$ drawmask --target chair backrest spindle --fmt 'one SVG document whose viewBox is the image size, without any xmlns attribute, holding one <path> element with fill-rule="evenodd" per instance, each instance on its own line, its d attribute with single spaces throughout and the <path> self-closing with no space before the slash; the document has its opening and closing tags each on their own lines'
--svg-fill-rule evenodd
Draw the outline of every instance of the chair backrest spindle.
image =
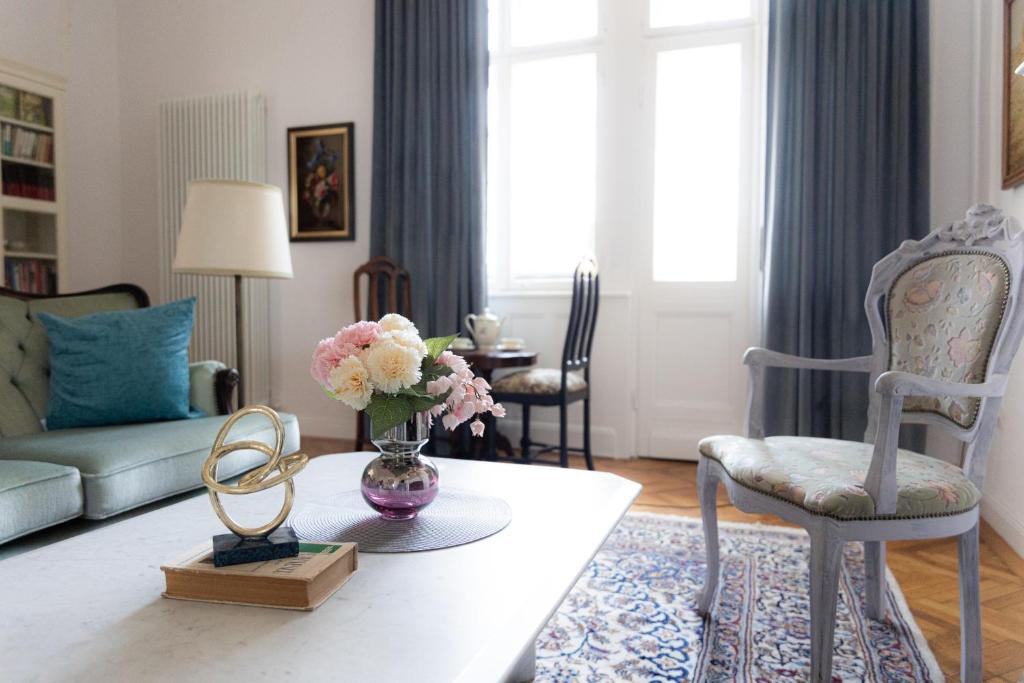
<svg viewBox="0 0 1024 683">
<path fill-rule="evenodd" d="M 565 342 L 563 348 L 562 366 L 563 372 L 578 370 L 588 370 L 598 310 L 599 296 L 599 278 L 597 261 L 592 257 L 586 257 L 579 263 L 574 272 L 570 313 Z"/>
</svg>

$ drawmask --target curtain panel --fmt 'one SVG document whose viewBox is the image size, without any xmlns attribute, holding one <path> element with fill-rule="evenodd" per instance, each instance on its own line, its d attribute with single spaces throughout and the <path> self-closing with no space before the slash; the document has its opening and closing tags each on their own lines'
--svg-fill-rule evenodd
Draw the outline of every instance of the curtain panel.
<svg viewBox="0 0 1024 683">
<path fill-rule="evenodd" d="M 906 239 L 923 237 L 929 230 L 929 123 L 928 0 L 771 0 L 769 21 L 766 231 L 764 263 L 764 343 L 767 348 L 808 357 L 837 358 L 870 354 L 872 348 L 863 303 L 873 264 Z M 771 370 L 765 383 L 769 392 L 765 425 L 770 434 L 806 435 L 861 440 L 865 431 L 869 388 L 866 374 Z M 907 445 L 921 447 L 924 436 L 919 432 Z"/>
<path fill-rule="evenodd" d="M 464 314 L 482 309 L 486 296 L 484 210 L 486 135 L 487 40 L 486 3 L 478 0 L 377 0 L 375 22 L 374 115 L 371 226 L 371 254 L 392 257 L 409 271 L 412 284 L 413 319 L 422 332 L 433 336 L 460 331 Z"/>
</svg>

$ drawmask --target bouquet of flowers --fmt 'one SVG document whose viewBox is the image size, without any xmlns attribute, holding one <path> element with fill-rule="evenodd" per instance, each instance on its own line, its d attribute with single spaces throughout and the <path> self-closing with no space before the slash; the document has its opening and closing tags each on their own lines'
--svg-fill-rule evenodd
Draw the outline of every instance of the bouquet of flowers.
<svg viewBox="0 0 1024 683">
<path fill-rule="evenodd" d="M 432 420 L 440 416 L 443 426 L 450 430 L 475 417 L 470 426 L 475 437 L 484 434 L 484 424 L 476 415 L 486 413 L 499 417 L 506 415 L 503 406 L 495 403 L 489 394 L 490 386 L 483 378 L 475 377 L 466 360 L 446 349 L 456 335 L 423 340 L 414 324 L 401 315 L 387 314 L 377 322 L 360 321 L 343 328 L 336 335 L 319 341 L 313 355 L 311 374 L 328 396 L 358 410 L 365 410 L 372 421 L 373 438 L 378 438 L 386 431 L 411 419 L 416 413 L 427 412 Z"/>
</svg>

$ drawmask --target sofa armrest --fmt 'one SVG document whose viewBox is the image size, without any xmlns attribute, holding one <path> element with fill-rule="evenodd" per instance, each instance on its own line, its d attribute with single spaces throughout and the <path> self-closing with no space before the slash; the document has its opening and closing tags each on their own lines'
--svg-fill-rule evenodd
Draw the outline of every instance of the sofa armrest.
<svg viewBox="0 0 1024 683">
<path fill-rule="evenodd" d="M 232 412 L 233 398 L 234 389 L 238 382 L 238 374 L 236 370 L 227 367 L 219 361 L 203 361 L 190 364 L 190 406 L 201 411 L 210 416 Z"/>
</svg>

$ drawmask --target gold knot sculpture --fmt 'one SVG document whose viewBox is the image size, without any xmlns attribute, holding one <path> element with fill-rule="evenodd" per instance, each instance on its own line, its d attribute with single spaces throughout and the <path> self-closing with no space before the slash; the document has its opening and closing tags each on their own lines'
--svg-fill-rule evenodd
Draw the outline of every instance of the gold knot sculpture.
<svg viewBox="0 0 1024 683">
<path fill-rule="evenodd" d="M 207 488 L 214 510 L 223 523 L 234 533 L 243 537 L 266 537 L 284 522 L 291 510 L 294 497 L 294 486 L 293 477 L 307 465 L 309 459 L 305 454 L 298 452 L 282 457 L 284 438 L 284 426 L 278 414 L 271 408 L 261 405 L 252 405 L 237 411 L 225 422 L 219 431 L 210 454 L 202 469 L 202 479 Z M 268 523 L 257 528 L 242 527 L 226 513 L 218 494 L 241 495 L 263 491 L 283 483 L 285 487 L 285 498 L 280 512 Z M 267 456 L 268 460 L 265 464 L 243 475 L 235 485 L 218 482 L 217 471 L 219 461 L 230 453 L 241 450 L 256 450 Z M 224 443 L 231 429 L 239 419 L 251 414 L 262 414 L 270 420 L 275 432 L 275 444 L 273 448 L 260 441 L 249 440 Z"/>
</svg>

